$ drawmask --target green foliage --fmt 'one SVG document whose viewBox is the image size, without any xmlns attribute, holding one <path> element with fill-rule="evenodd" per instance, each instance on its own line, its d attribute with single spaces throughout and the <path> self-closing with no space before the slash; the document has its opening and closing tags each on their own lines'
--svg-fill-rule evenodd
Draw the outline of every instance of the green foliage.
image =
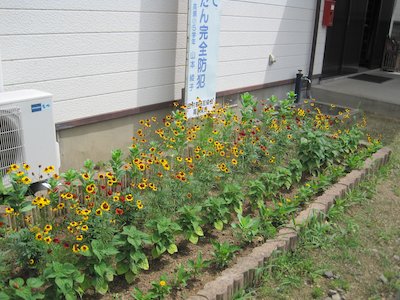
<svg viewBox="0 0 400 300">
<path fill-rule="evenodd" d="M 155 247 L 152 250 L 152 257 L 157 258 L 166 251 L 171 255 L 179 251 L 175 242 L 176 235 L 182 231 L 182 228 L 177 223 L 173 221 L 169 218 L 163 216 L 156 219 L 150 220 L 146 223 L 146 227 L 151 231 L 151 240 Z"/>
<path fill-rule="evenodd" d="M 291 159 L 289 163 L 289 167 L 288 167 L 291 173 L 292 177 L 292 181 L 297 182 L 297 183 L 301 181 L 303 173 L 303 166 L 300 160 L 296 158 L 292 159 Z"/>
<path fill-rule="evenodd" d="M 211 262 L 203 259 L 201 250 L 199 252 L 195 260 L 188 260 L 188 263 L 189 271 L 193 277 L 197 277 L 201 272 L 211 264 Z"/>
<path fill-rule="evenodd" d="M 211 241 L 214 249 L 212 256 L 213 255 L 212 263 L 218 268 L 221 269 L 227 267 L 229 263 L 234 257 L 236 252 L 240 250 L 239 246 L 232 245 L 228 242 L 226 241 L 222 243 L 219 243 L 215 241 Z"/>
<path fill-rule="evenodd" d="M 42 260 L 48 249 L 44 243 L 35 239 L 35 237 L 26 227 L 16 232 L 14 232 L 4 239 L 4 242 L 7 246 L 7 250 L 9 250 L 9 254 L 12 255 L 15 264 L 14 267 L 18 267 L 22 269 L 24 273 L 29 273 L 29 269 L 33 267 L 27 263 L 31 260 L 35 261 L 35 265 L 39 264 Z"/>
<path fill-rule="evenodd" d="M 147 257 L 144 251 L 144 245 L 150 243 L 150 237 L 145 233 L 137 229 L 134 225 L 130 225 L 124 227 L 121 233 L 115 236 L 114 243 L 118 249 L 119 252 L 116 256 L 116 271 L 117 275 L 123 275 L 128 283 L 132 283 L 136 275 L 139 273 L 140 269 L 145 270 L 149 270 L 149 265 Z"/>
<path fill-rule="evenodd" d="M 85 274 L 85 281 L 83 284 L 84 289 L 93 286 L 97 293 L 104 294 L 108 291 L 109 287 L 109 282 L 113 281 L 115 273 L 112 262 L 113 257 L 119 253 L 119 252 L 111 242 L 107 243 L 103 241 L 97 240 L 92 240 L 90 250 L 81 253 L 82 262 L 84 266 Z"/>
<path fill-rule="evenodd" d="M 219 197 L 210 197 L 205 201 L 204 206 L 206 209 L 206 215 L 204 216 L 208 223 L 208 224 L 212 224 L 217 230 L 222 230 L 224 226 L 224 224 L 227 224 L 230 219 L 230 213 L 227 201 L 223 198 Z"/>
<path fill-rule="evenodd" d="M 180 225 L 184 235 L 187 240 L 194 244 L 197 244 L 199 237 L 205 236 L 202 229 L 201 226 L 203 222 L 201 216 L 200 218 L 200 213 L 203 208 L 199 205 L 190 206 L 192 205 L 186 205 L 178 210 L 179 215 L 177 221 L 178 224 Z"/>
<path fill-rule="evenodd" d="M 70 263 L 62 263 L 55 261 L 48 264 L 45 270 L 43 275 L 44 277 L 50 285 L 46 290 L 46 297 L 49 299 L 62 299 L 72 300 L 77 298 L 77 295 L 82 296 L 83 294 L 83 290 L 80 285 L 84 282 L 85 276 L 79 270 L 76 266 Z"/>
<path fill-rule="evenodd" d="M 171 283 L 172 287 L 176 288 L 183 287 L 183 288 L 187 286 L 187 282 L 190 280 L 192 275 L 190 271 L 185 269 L 185 267 L 181 264 L 179 264 L 176 269 Z"/>
<path fill-rule="evenodd" d="M 8 283 L 0 293 L 0 299 L 5 300 L 21 299 L 25 300 L 29 300 L 44 299 L 45 295 L 38 289 L 42 287 L 44 283 L 42 279 L 35 277 L 29 277 L 26 281 L 22 278 L 18 277 L 19 278 L 10 279 Z"/>
<path fill-rule="evenodd" d="M 242 191 L 242 187 L 238 184 L 232 183 L 229 183 L 225 184 L 222 192 L 221 195 L 226 201 L 228 205 L 232 208 L 238 213 L 242 210 L 242 207 L 244 199 L 244 195 Z"/>
<path fill-rule="evenodd" d="M 246 216 L 242 216 L 241 214 L 237 214 L 237 223 L 232 223 L 232 227 L 234 228 L 236 234 L 241 242 L 245 244 L 252 243 L 254 239 L 259 233 L 260 224 L 260 220 L 257 218 L 252 218 L 250 215 Z"/>
<path fill-rule="evenodd" d="M 164 299 L 171 291 L 172 287 L 168 284 L 166 275 L 162 275 L 159 280 L 160 281 L 155 281 L 151 282 L 152 288 L 146 293 L 142 292 L 140 289 L 136 288 L 132 294 L 132 297 L 137 300 L 151 300 L 155 299 L 160 300 Z"/>
<path fill-rule="evenodd" d="M 262 202 L 265 199 L 267 192 L 266 188 L 263 182 L 259 180 L 252 180 L 248 182 L 248 195 L 251 203 L 253 207 L 256 207 L 258 202 Z"/>
</svg>

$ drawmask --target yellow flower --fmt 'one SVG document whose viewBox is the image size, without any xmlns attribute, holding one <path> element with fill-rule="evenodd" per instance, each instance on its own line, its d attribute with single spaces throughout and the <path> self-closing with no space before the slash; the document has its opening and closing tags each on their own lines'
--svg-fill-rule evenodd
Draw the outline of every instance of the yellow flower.
<svg viewBox="0 0 400 300">
<path fill-rule="evenodd" d="M 84 252 L 88 251 L 89 249 L 90 248 L 86 245 L 82 245 L 80 248 L 81 251 Z"/>
<path fill-rule="evenodd" d="M 35 239 L 38 240 L 42 240 L 43 239 L 43 235 L 41 233 L 37 233 L 35 236 Z"/>
<path fill-rule="evenodd" d="M 52 230 L 52 225 L 48 224 L 46 226 L 45 224 L 44 230 L 48 232 Z"/>
<path fill-rule="evenodd" d="M 32 180 L 30 178 L 26 176 L 24 176 L 21 180 L 23 183 L 27 185 L 31 183 Z"/>
<path fill-rule="evenodd" d="M 105 200 L 101 205 L 101 209 L 105 211 L 109 211 L 110 210 L 110 206 Z"/>
<path fill-rule="evenodd" d="M 44 238 L 44 241 L 48 244 L 50 244 L 52 241 L 51 237 L 48 236 Z"/>
<path fill-rule="evenodd" d="M 166 284 L 166 281 L 162 280 L 159 282 L 160 286 L 164 287 L 162 286 L 166 286 L 167 282 Z"/>
<path fill-rule="evenodd" d="M 44 170 L 45 173 L 49 173 L 54 172 L 55 168 L 52 164 L 51 166 L 46 167 Z"/>
<path fill-rule="evenodd" d="M 14 164 L 12 164 L 9 169 L 11 170 L 9 171 L 15 171 L 19 169 L 20 167 L 18 165 Z"/>
<path fill-rule="evenodd" d="M 14 209 L 10 207 L 7 207 L 5 210 L 6 214 L 10 214 L 14 212 Z"/>
<path fill-rule="evenodd" d="M 83 239 L 83 235 L 79 235 L 77 236 L 76 237 L 77 242 L 78 241 L 82 241 Z"/>
<path fill-rule="evenodd" d="M 23 168 L 26 170 L 30 170 L 30 166 L 28 164 L 24 163 L 23 164 Z"/>
<path fill-rule="evenodd" d="M 87 231 L 88 230 L 88 226 L 87 225 L 83 225 L 81 228 L 82 231 Z"/>
<path fill-rule="evenodd" d="M 95 213 L 97 216 L 101 216 L 102 215 L 102 211 L 99 207 L 99 209 L 97 209 Z"/>
<path fill-rule="evenodd" d="M 28 263 L 29 265 L 33 265 L 35 263 L 34 259 L 29 259 Z"/>
<path fill-rule="evenodd" d="M 233 165 L 237 165 L 237 163 L 238 163 L 236 159 L 232 159 L 231 161 Z"/>
<path fill-rule="evenodd" d="M 79 245 L 78 244 L 74 244 L 72 248 L 72 251 L 75 253 L 79 252 Z"/>
</svg>

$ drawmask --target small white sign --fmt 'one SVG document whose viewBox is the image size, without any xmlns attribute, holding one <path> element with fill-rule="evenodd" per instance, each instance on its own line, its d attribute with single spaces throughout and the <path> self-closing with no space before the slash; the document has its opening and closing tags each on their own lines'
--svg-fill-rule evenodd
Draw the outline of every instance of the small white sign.
<svg viewBox="0 0 400 300">
<path fill-rule="evenodd" d="M 220 21 L 220 0 L 190 0 L 188 14 L 188 32 L 186 78 L 185 89 L 185 104 L 187 107 L 187 117 L 190 118 L 196 117 L 204 114 L 208 111 L 212 110 L 216 100 L 216 79 L 218 56 L 219 41 Z"/>
</svg>

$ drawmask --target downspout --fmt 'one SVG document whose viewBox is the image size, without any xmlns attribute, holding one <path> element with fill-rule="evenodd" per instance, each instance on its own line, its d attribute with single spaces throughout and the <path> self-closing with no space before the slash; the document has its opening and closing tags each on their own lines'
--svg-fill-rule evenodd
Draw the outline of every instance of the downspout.
<svg viewBox="0 0 400 300">
<path fill-rule="evenodd" d="M 316 5 L 315 15 L 314 22 L 314 27 L 312 45 L 310 57 L 310 62 L 309 66 L 308 75 L 307 76 L 309 80 L 307 80 L 307 87 L 306 94 L 308 98 L 310 94 L 310 93 L 312 77 L 313 77 L 313 72 L 315 57 L 316 47 L 318 34 L 319 24 L 320 15 L 321 5 L 322 0 L 317 0 Z"/>
<path fill-rule="evenodd" d="M 3 77 L 2 66 L 1 55 L 1 51 L 0 53 L 0 92 L 4 92 L 4 84 Z"/>
</svg>

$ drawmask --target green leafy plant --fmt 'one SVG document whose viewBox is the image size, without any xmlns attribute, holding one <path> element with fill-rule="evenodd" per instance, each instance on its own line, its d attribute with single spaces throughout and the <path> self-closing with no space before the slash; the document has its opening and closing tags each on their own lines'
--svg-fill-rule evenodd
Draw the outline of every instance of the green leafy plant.
<svg viewBox="0 0 400 300">
<path fill-rule="evenodd" d="M 182 231 L 182 228 L 177 223 L 166 217 L 159 217 L 159 218 L 147 221 L 146 225 L 151 231 L 151 240 L 155 247 L 152 250 L 152 254 L 154 258 L 157 258 L 166 251 L 171 255 L 179 251 L 175 242 L 176 235 Z"/>
<path fill-rule="evenodd" d="M 137 300 L 151 300 L 155 299 L 160 300 L 164 299 L 171 291 L 172 287 L 168 284 L 166 275 L 162 275 L 159 280 L 160 281 L 155 281 L 151 282 L 152 288 L 149 289 L 147 293 L 142 292 L 139 288 L 135 288 L 134 292 L 132 293 L 132 297 Z"/>
<path fill-rule="evenodd" d="M 182 264 L 179 264 L 176 269 L 172 280 L 171 283 L 172 287 L 177 288 L 181 287 L 185 287 L 187 286 L 187 282 L 191 279 L 192 274 L 187 270 L 185 268 Z"/>
<path fill-rule="evenodd" d="M 227 224 L 230 218 L 230 212 L 229 210 L 227 201 L 223 198 L 219 197 L 210 197 L 205 201 L 204 206 L 206 209 L 206 213 L 205 218 L 208 222 L 209 224 L 213 224 L 214 227 L 218 230 L 222 230 L 224 226 L 224 224 Z"/>
<path fill-rule="evenodd" d="M 132 283 L 136 275 L 139 273 L 140 269 L 145 270 L 149 270 L 149 265 L 147 257 L 144 251 L 144 245 L 150 243 L 150 239 L 149 235 L 137 229 L 134 225 L 130 225 L 124 227 L 121 233 L 115 236 L 114 243 L 118 249 L 119 252 L 116 256 L 116 271 L 118 275 L 123 275 L 128 283 Z"/>
<path fill-rule="evenodd" d="M 62 297 L 68 300 L 72 300 L 77 298 L 77 295 L 82 296 L 83 292 L 81 285 L 84 281 L 85 276 L 78 270 L 76 266 L 70 263 L 62 263 L 55 261 L 47 265 L 43 275 L 47 282 L 51 283 L 50 287 L 47 288 L 45 292 L 48 299 L 58 299 Z"/>
<path fill-rule="evenodd" d="M 26 281 L 22 278 L 19 277 L 14 279 L 10 279 L 8 285 L 4 287 L 4 290 L 0 291 L 0 299 L 8 300 L 18 299 L 29 300 L 44 299 L 45 295 L 40 291 L 38 289 L 42 287 L 44 283 L 42 279 L 34 277 L 28 278 Z"/>
<path fill-rule="evenodd" d="M 242 211 L 242 207 L 244 199 L 244 195 L 242 191 L 242 187 L 240 185 L 232 183 L 228 183 L 224 185 L 223 191 L 221 195 L 226 201 L 228 205 L 234 209 L 238 214 Z"/>
<path fill-rule="evenodd" d="M 248 182 L 248 195 L 253 208 L 258 206 L 258 202 L 263 202 L 267 194 L 267 191 L 265 186 L 263 182 L 259 180 L 252 180 Z"/>
<path fill-rule="evenodd" d="M 240 250 L 239 246 L 232 245 L 228 242 L 226 241 L 222 243 L 219 243 L 215 241 L 211 241 L 214 249 L 212 256 L 213 254 L 212 262 L 217 268 L 221 269 L 227 266 L 228 266 L 229 262 L 234 258 L 236 252 Z"/>
<path fill-rule="evenodd" d="M 234 228 L 235 232 L 235 233 L 238 237 L 240 241 L 246 244 L 248 243 L 252 243 L 254 239 L 259 233 L 260 224 L 260 220 L 257 218 L 252 218 L 250 215 L 246 216 L 242 216 L 241 214 L 237 214 L 237 223 L 232 223 L 232 227 Z"/>
<path fill-rule="evenodd" d="M 201 250 L 199 252 L 195 260 L 188 260 L 188 265 L 190 272 L 195 279 L 206 267 L 207 269 L 211 263 L 212 262 L 203 259 Z"/>
<path fill-rule="evenodd" d="M 186 239 L 188 239 L 192 244 L 197 244 L 199 237 L 205 236 L 202 229 L 201 226 L 203 222 L 201 216 L 200 218 L 200 213 L 203 208 L 199 205 L 190 206 L 192 205 L 187 205 L 178 210 L 179 215 L 177 221 L 177 222 L 181 227 Z"/>
<path fill-rule="evenodd" d="M 112 258 L 119 253 L 119 252 L 111 242 L 106 243 L 106 242 L 98 240 L 91 240 L 91 247 L 89 250 L 80 252 L 83 259 L 83 263 L 85 267 L 85 280 L 83 284 L 84 289 L 93 286 L 97 293 L 104 294 L 108 291 L 109 287 L 109 282 L 113 281 L 115 273 L 112 262 Z"/>
</svg>

